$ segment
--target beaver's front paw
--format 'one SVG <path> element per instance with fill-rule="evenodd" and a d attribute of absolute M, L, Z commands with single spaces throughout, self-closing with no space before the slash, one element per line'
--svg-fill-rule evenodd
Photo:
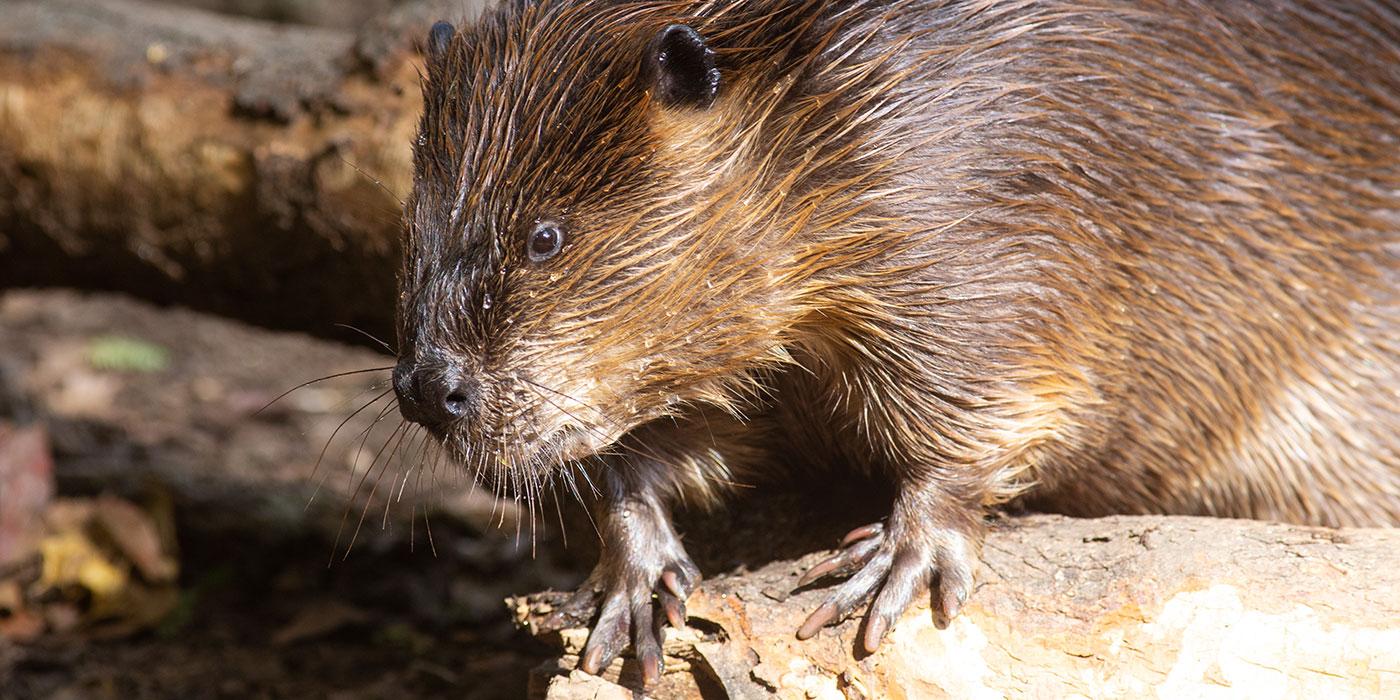
<path fill-rule="evenodd" d="M 630 632 L 632 647 L 641 669 L 644 684 L 651 685 L 659 679 L 662 671 L 662 627 L 665 622 L 676 628 L 684 627 L 686 600 L 700 579 L 699 570 L 683 552 L 664 564 L 638 567 L 636 562 L 622 563 L 602 562 L 574 597 L 579 604 L 597 603 L 598 615 L 582 654 L 580 669 L 595 675 L 608 666 L 626 646 Z M 664 616 L 657 616 L 658 605 Z"/>
<path fill-rule="evenodd" d="M 816 565 L 799 580 L 799 588 L 829 576 L 850 576 L 806 620 L 797 632 L 798 639 L 808 639 L 824 626 L 842 620 L 863 603 L 874 598 L 866 615 L 863 643 L 864 650 L 873 653 L 915 594 L 938 586 L 934 598 L 935 613 L 942 625 L 957 615 L 972 590 L 980 533 L 971 528 L 936 527 L 892 518 L 889 524 L 877 523 L 852 530 L 841 542 L 841 551 Z"/>

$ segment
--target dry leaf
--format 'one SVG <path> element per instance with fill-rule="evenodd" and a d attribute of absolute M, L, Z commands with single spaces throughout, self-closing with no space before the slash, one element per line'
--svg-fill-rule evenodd
<path fill-rule="evenodd" d="M 43 563 L 38 585 L 43 588 L 61 590 L 75 586 L 86 590 L 91 597 L 90 616 L 100 618 L 119 613 L 125 588 L 129 581 L 127 568 L 110 560 L 82 531 L 70 530 L 53 534 L 45 538 L 41 544 Z"/>
<path fill-rule="evenodd" d="M 157 526 L 146 512 L 127 501 L 110 495 L 104 495 L 97 500 L 94 514 L 95 522 L 117 547 L 123 556 L 136 566 L 143 579 L 154 584 L 174 582 L 178 572 L 178 566 L 174 558 L 165 552 Z"/>
<path fill-rule="evenodd" d="M 154 627 L 178 605 L 179 591 L 175 584 L 178 564 L 162 545 L 161 524 L 135 505 L 110 495 L 96 500 L 64 500 L 53 503 L 45 514 L 47 532 L 40 545 L 42 562 L 35 590 L 60 593 L 48 607 L 88 601 L 80 619 L 93 626 L 88 633 L 96 638 L 124 636 Z M 52 628 L 76 626 L 74 611 L 55 610 Z"/>

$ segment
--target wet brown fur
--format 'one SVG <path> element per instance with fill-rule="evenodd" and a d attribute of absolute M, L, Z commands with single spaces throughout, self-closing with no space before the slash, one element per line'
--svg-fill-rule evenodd
<path fill-rule="evenodd" d="M 489 382 L 489 412 L 457 444 L 479 472 L 503 463 L 534 474 L 620 439 L 612 453 L 663 453 L 670 494 L 704 502 L 766 465 L 774 444 L 791 443 L 810 459 L 925 476 L 965 502 L 994 503 L 1024 493 L 1040 505 L 1081 515 L 1127 512 L 1201 513 L 1334 525 L 1393 525 L 1400 517 L 1400 28 L 1395 7 L 1379 3 L 900 2 L 544 3 L 499 11 L 454 39 L 445 62 L 429 64 L 404 284 L 403 340 L 466 360 Z M 717 52 L 725 83 L 711 109 L 669 109 L 654 101 L 640 56 L 659 28 L 688 21 Z M 539 217 L 564 221 L 570 248 L 544 266 L 523 259 L 524 231 Z M 737 428 L 678 441 L 673 424 L 716 419 L 714 405 L 754 426 L 762 441 Z M 568 424 L 588 439 L 572 453 L 549 440 Z"/>

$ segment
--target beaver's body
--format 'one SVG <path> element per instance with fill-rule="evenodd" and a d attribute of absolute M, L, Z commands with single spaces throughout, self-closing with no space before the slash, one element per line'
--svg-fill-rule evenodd
<path fill-rule="evenodd" d="M 606 495 L 603 560 L 587 588 L 603 600 L 584 666 L 595 670 L 620 650 L 629 627 L 646 670 L 658 663 L 651 594 L 675 622 L 696 574 L 667 519 L 674 499 L 704 501 L 793 457 L 890 474 L 900 491 L 887 523 L 854 533 L 848 549 L 812 573 L 854 572 L 802 629 L 803 635 L 872 597 L 865 644 L 872 648 L 917 590 L 938 579 L 940 615 L 955 615 L 970 588 L 984 506 L 1018 497 L 1073 514 L 1168 512 L 1265 518 L 1331 525 L 1385 525 L 1400 522 L 1400 12 L 1387 3 L 1275 2 L 716 2 L 544 2 L 502 10 L 463 34 L 434 30 L 401 309 L 400 401 L 476 468 L 535 485 L 567 460 L 582 459 Z"/>

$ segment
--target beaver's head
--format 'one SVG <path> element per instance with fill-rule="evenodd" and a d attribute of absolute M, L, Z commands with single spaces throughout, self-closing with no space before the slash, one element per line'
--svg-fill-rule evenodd
<path fill-rule="evenodd" d="M 425 105 L 414 154 L 415 185 L 407 206 L 407 234 L 398 308 L 400 355 L 393 382 L 403 416 L 425 426 L 471 469 L 545 472 L 555 465 L 604 451 L 632 428 L 700 401 L 724 404 L 743 386 L 745 371 L 781 356 L 782 320 L 768 311 L 781 304 L 782 271 L 774 265 L 774 211 L 762 194 L 775 174 L 762 170 L 760 131 L 751 127 L 764 101 L 729 94 L 731 73 L 703 35 L 664 5 L 642 10 L 635 3 L 542 3 L 503 8 L 464 32 L 439 22 L 428 36 L 423 86 Z"/>

